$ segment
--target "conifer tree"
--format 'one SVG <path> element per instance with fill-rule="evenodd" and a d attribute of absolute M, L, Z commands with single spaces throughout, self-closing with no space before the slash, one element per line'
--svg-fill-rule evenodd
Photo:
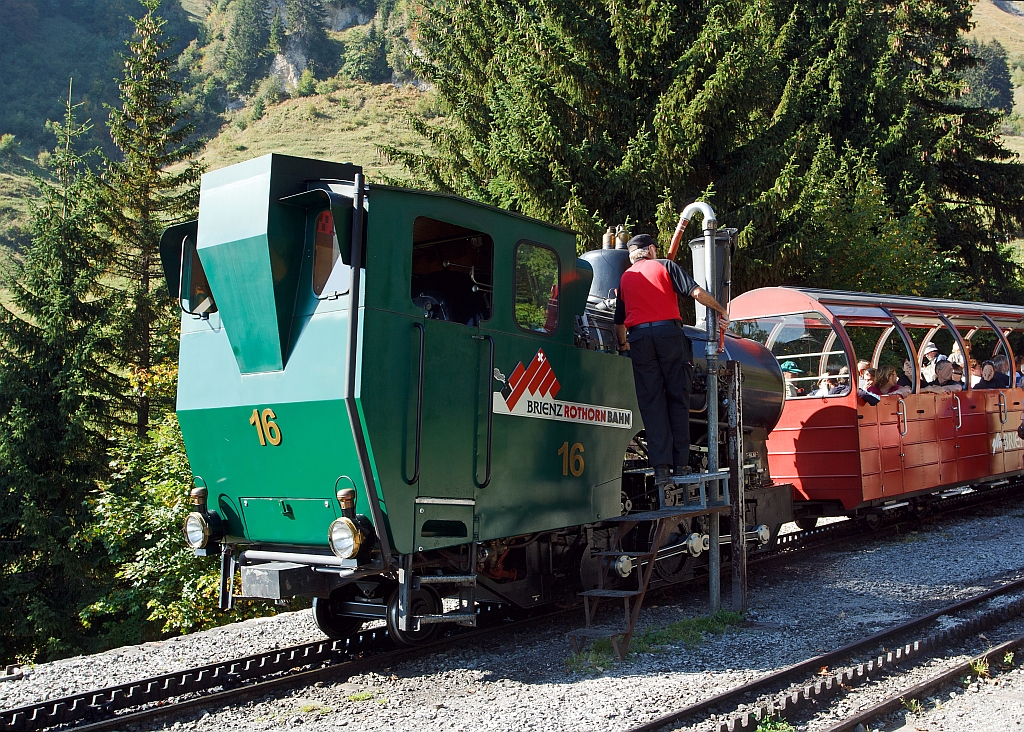
<path fill-rule="evenodd" d="M 181 84 L 171 76 L 173 65 L 163 21 L 156 13 L 160 0 L 140 0 L 147 12 L 134 21 L 134 35 L 127 41 L 128 51 L 124 56 L 124 75 L 120 82 L 121 108 L 109 108 L 108 128 L 114 143 L 124 159 L 108 163 L 104 176 L 102 225 L 115 251 L 110 272 L 122 298 L 116 311 L 116 339 L 112 352 L 119 367 L 142 384 L 150 368 L 176 355 L 178 323 L 176 304 L 167 296 L 159 256 L 159 239 L 165 226 L 194 217 L 198 202 L 198 185 L 202 167 L 194 158 L 200 143 L 193 138 L 193 128 L 180 109 Z M 145 390 L 127 396 L 138 436 L 145 437 L 150 418 L 151 401 Z"/>
<path fill-rule="evenodd" d="M 270 26 L 268 47 L 271 52 L 275 54 L 283 53 L 285 46 L 285 41 L 286 31 L 280 11 L 276 7 L 273 19 Z"/>
<path fill-rule="evenodd" d="M 271 37 L 267 17 L 267 0 L 240 0 L 236 3 L 234 16 L 229 30 L 226 61 L 225 65 L 231 87 L 236 91 L 247 92 L 253 82 L 264 69 L 268 47 Z"/>
<path fill-rule="evenodd" d="M 0 573 L 5 578 L 0 584 L 0 659 L 11 660 L 19 653 L 54 657 L 74 649 L 82 631 L 77 612 L 97 591 L 98 546 L 89 540 L 90 496 L 107 470 L 105 430 L 108 426 L 113 395 L 124 386 L 108 372 L 104 355 L 110 349 L 104 335 L 109 319 L 111 296 L 100 280 L 110 254 L 109 244 L 95 233 L 99 209 L 95 181 L 76 143 L 90 128 L 79 123 L 69 95 L 63 122 L 50 124 L 58 142 L 49 161 L 53 179 L 36 179 L 40 195 L 32 204 L 31 242 L 3 279 L 13 305 L 0 309 Z"/>
<path fill-rule="evenodd" d="M 287 8 L 288 33 L 299 40 L 304 46 L 310 62 L 315 69 L 322 70 L 326 68 L 327 37 L 324 28 L 324 20 L 325 10 L 321 0 L 288 0 Z"/>
<path fill-rule="evenodd" d="M 429 155 L 384 148 L 385 155 L 404 163 L 420 182 L 574 227 L 595 244 L 604 225 L 626 221 L 667 238 L 683 205 L 697 196 L 713 202 L 722 223 L 742 229 L 734 274 L 740 287 L 800 281 L 806 276 L 805 236 L 834 225 L 821 192 L 824 178 L 844 184 L 843 198 L 856 202 L 865 175 L 878 180 L 880 198 L 872 197 L 871 211 L 888 210 L 876 229 L 926 213 L 922 244 L 936 247 L 951 281 L 967 284 L 951 295 L 1018 298 L 1017 269 L 1001 249 L 1024 225 L 1024 169 L 998 141 L 995 114 L 960 106 L 961 74 L 973 62 L 960 36 L 969 28 L 971 5 L 965 0 L 912 0 L 896 5 L 867 0 L 825 4 L 808 0 L 719 0 L 709 3 L 678 0 L 467 0 L 426 8 L 419 35 L 423 57 L 414 62 L 449 114 L 447 124 L 416 123 L 433 145 Z M 852 160 L 862 173 L 846 176 Z"/>
<path fill-rule="evenodd" d="M 963 77 L 967 90 L 960 102 L 965 106 L 975 106 L 1008 114 L 1013 110 L 1013 85 L 1011 79 L 1006 50 L 998 40 L 993 39 L 991 43 L 980 43 L 972 38 L 968 43 L 968 48 L 972 56 L 979 60 L 978 64 L 964 72 Z"/>

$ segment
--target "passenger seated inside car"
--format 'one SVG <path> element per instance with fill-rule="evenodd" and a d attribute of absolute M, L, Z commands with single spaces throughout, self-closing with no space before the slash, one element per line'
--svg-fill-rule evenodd
<path fill-rule="evenodd" d="M 898 378 L 898 385 L 910 389 L 912 388 L 912 378 L 913 372 L 911 358 L 907 358 L 903 360 L 902 371 Z M 928 385 L 926 381 L 922 376 L 920 379 L 919 387 L 923 388 Z"/>
<path fill-rule="evenodd" d="M 864 360 L 860 360 L 857 362 L 858 382 L 858 389 L 866 389 L 870 385 L 867 381 L 866 376 L 871 364 Z"/>
<path fill-rule="evenodd" d="M 953 375 L 954 364 L 947 359 L 935 361 L 935 370 L 936 380 L 920 391 L 933 393 L 956 392 L 960 391 L 964 388 L 960 383 L 954 380 Z"/>
<path fill-rule="evenodd" d="M 839 369 L 836 379 L 836 384 L 829 390 L 829 395 L 844 395 L 850 392 L 850 371 L 848 366 L 844 366 Z"/>
<path fill-rule="evenodd" d="M 971 374 L 970 379 L 971 387 L 975 389 L 977 385 L 982 379 L 982 364 L 975 358 L 970 358 L 970 372 Z"/>
<path fill-rule="evenodd" d="M 962 366 L 951 359 L 951 361 L 953 364 L 953 380 L 962 385 L 960 386 L 965 386 L 964 379 L 964 370 Z"/>
<path fill-rule="evenodd" d="M 791 360 L 787 360 L 780 365 L 782 371 L 786 380 L 787 393 L 787 397 L 796 397 L 805 395 L 804 389 L 801 388 L 791 380 L 795 377 L 801 375 L 805 372 L 797 366 L 795 362 Z"/>
<path fill-rule="evenodd" d="M 876 368 L 866 368 L 861 373 L 862 389 L 869 390 L 874 383 L 876 375 Z"/>
<path fill-rule="evenodd" d="M 994 361 L 990 360 L 986 360 L 982 365 L 982 379 L 973 387 L 976 389 L 988 389 L 1005 388 L 999 385 L 1005 383 L 998 378 L 998 373 Z"/>
<path fill-rule="evenodd" d="M 827 372 L 818 380 L 818 388 L 813 392 L 812 396 L 822 397 L 827 396 L 831 393 L 832 389 L 837 385 L 836 378 Z"/>
<path fill-rule="evenodd" d="M 1009 374 L 1010 370 L 1008 358 L 1004 355 L 998 355 L 993 360 L 996 372 L 993 381 L 998 385 L 994 388 L 1009 388 L 1011 384 Z"/>
<path fill-rule="evenodd" d="M 890 365 L 880 366 L 876 371 L 874 381 L 872 385 L 867 391 L 880 396 L 892 394 L 897 394 L 901 396 L 905 396 L 910 393 L 910 388 L 898 385 L 898 375 L 895 367 Z"/>

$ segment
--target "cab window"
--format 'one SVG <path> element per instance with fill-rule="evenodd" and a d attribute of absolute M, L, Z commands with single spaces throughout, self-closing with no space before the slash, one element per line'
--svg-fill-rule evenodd
<path fill-rule="evenodd" d="M 183 240 L 179 300 L 179 304 L 184 312 L 202 317 L 207 317 L 212 313 L 217 311 L 217 306 L 213 298 L 210 286 L 198 254 L 193 237 L 188 236 Z"/>
<path fill-rule="evenodd" d="M 515 297 L 514 312 L 517 325 L 523 330 L 541 333 L 553 333 L 558 327 L 560 266 L 558 255 L 549 247 L 529 242 L 520 242 L 515 249 Z"/>
<path fill-rule="evenodd" d="M 314 222 L 314 251 L 313 284 L 314 294 L 319 298 L 333 298 L 348 292 L 351 281 L 351 267 L 343 262 L 332 212 L 328 209 L 320 212 Z"/>
<path fill-rule="evenodd" d="M 423 317 L 474 326 L 490 319 L 492 310 L 493 241 L 489 234 L 431 218 L 419 217 L 414 221 L 411 286 L 410 293 L 413 304 L 422 309 Z"/>

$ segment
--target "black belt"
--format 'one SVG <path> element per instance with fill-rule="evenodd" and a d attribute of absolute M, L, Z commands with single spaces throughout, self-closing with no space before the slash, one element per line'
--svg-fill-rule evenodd
<path fill-rule="evenodd" d="M 665 326 L 671 326 L 682 327 L 682 321 L 673 319 L 674 320 L 663 320 L 643 323 L 632 326 L 627 331 L 631 333 L 639 329 L 652 327 Z"/>

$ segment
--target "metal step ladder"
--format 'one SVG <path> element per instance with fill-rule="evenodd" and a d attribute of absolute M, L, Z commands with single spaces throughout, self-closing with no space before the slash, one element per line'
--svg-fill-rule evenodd
<path fill-rule="evenodd" d="M 689 490 L 682 491 L 683 503 L 650 511 L 624 515 L 607 519 L 608 523 L 618 524 L 609 550 L 592 554 L 602 560 L 598 588 L 579 592 L 584 602 L 585 626 L 568 632 L 574 652 L 581 653 L 590 639 L 609 639 L 617 657 L 621 662 L 627 654 L 647 589 L 654 572 L 656 557 L 663 543 L 673 527 L 682 519 L 714 513 L 727 513 L 730 509 L 728 482 L 729 470 L 714 471 L 670 478 L 670 484 L 698 487 L 693 495 Z M 622 539 L 640 522 L 653 522 L 655 526 L 654 538 L 648 551 L 623 551 L 619 549 Z M 622 624 L 596 625 L 593 621 L 603 600 L 623 601 Z M 636 576 L 636 588 L 615 589 L 608 586 L 615 564 L 638 564 L 630 574 Z M 659 487 L 660 504 L 664 506 L 664 487 Z M 653 469 L 639 471 L 653 477 Z M 708 490 L 708 483 L 713 483 L 715 488 Z"/>
<path fill-rule="evenodd" d="M 477 627 L 477 614 L 475 596 L 478 576 L 474 573 L 470 574 L 414 575 L 411 570 L 412 555 L 403 558 L 398 572 L 399 578 L 399 607 L 398 620 L 399 628 L 404 631 L 419 631 L 423 625 L 454 623 L 465 626 Z M 450 612 L 444 612 L 433 614 L 415 615 L 410 612 L 412 605 L 412 593 L 430 585 L 456 585 L 458 589 L 458 607 Z M 476 567 L 476 547 L 473 543 L 470 555 L 470 568 Z"/>

